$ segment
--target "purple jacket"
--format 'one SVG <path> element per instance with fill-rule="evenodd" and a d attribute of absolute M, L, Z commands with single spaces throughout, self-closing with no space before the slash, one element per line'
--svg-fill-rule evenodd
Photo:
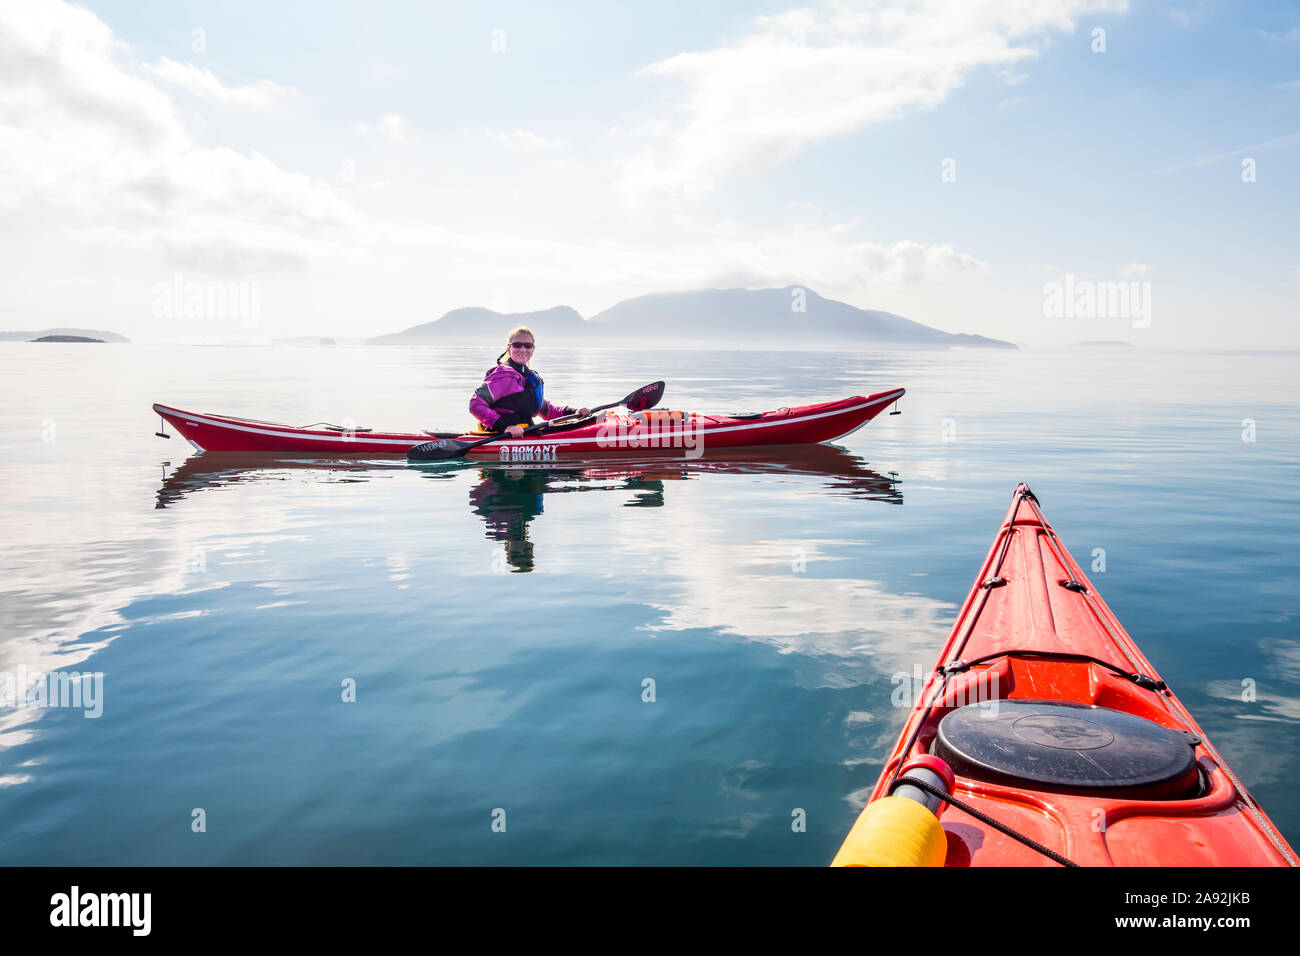
<path fill-rule="evenodd" d="M 574 413 L 577 409 L 557 406 L 544 399 L 542 378 L 530 369 L 526 371 L 536 380 L 534 386 L 540 405 L 527 393 L 530 389 L 524 375 L 510 364 L 499 364 L 487 372 L 483 383 L 475 392 L 469 404 L 469 412 L 489 430 L 500 430 L 513 423 L 529 424 L 532 414 L 540 414 L 543 419 L 551 419 Z"/>

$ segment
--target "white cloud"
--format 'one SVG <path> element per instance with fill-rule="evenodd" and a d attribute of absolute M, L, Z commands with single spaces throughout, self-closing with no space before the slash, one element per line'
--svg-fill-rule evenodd
<path fill-rule="evenodd" d="M 1210 0 L 1200 0 L 1192 10 L 1186 10 L 1179 8 L 1174 8 L 1169 11 L 1170 16 L 1180 27 L 1190 28 L 1205 18 L 1209 13 L 1212 5 Z"/>
<path fill-rule="evenodd" d="M 1260 30 L 1257 31 L 1260 35 L 1270 40 L 1286 42 L 1300 41 L 1300 27 L 1294 27 L 1284 33 L 1279 33 Z"/>
<path fill-rule="evenodd" d="M 155 65 L 149 65 L 144 68 L 162 80 L 182 88 L 196 96 L 224 104 L 257 111 L 270 110 L 290 90 L 266 79 L 256 84 L 235 87 L 227 86 L 209 70 L 201 68 L 191 63 L 181 63 L 164 57 Z"/>
<path fill-rule="evenodd" d="M 517 152 L 526 153 L 532 153 L 543 150 L 564 149 L 570 147 L 568 141 L 561 138 L 548 138 L 523 130 L 517 129 L 509 133 L 492 130 L 488 130 L 489 137 L 499 144 Z"/>
<path fill-rule="evenodd" d="M 729 235 L 731 223 L 718 223 L 714 232 L 662 247 L 637 250 L 623 243 L 546 242 L 523 245 L 500 239 L 483 250 L 486 256 L 519 245 L 520 267 L 534 272 L 536 278 L 560 275 L 579 282 L 588 270 L 596 270 L 608 281 L 620 287 L 650 290 L 720 287 L 776 287 L 805 283 L 823 295 L 860 300 L 872 291 L 910 287 L 926 282 L 939 283 L 987 270 L 988 264 L 947 244 L 925 244 L 908 240 L 886 245 L 851 240 L 816 225 L 787 230 L 774 230 L 755 236 Z"/>
<path fill-rule="evenodd" d="M 361 123 L 357 124 L 358 129 L 365 135 L 378 134 L 383 136 L 393 143 L 405 142 L 408 137 L 411 122 L 405 117 L 395 114 L 388 114 L 383 117 L 378 124 L 373 125 Z"/>
<path fill-rule="evenodd" d="M 808 145 L 941 104 L 977 68 L 999 65 L 1008 77 L 1012 66 L 1038 55 L 1035 44 L 1059 32 L 1073 32 L 1080 14 L 1127 10 L 1125 0 L 922 0 L 915 2 L 832 2 L 825 6 L 757 18 L 750 33 L 731 44 L 702 52 L 682 53 L 644 67 L 638 74 L 677 82 L 680 95 L 670 131 L 657 144 L 623 163 L 618 187 L 624 201 L 633 206 L 651 197 L 666 195 L 695 200 L 711 191 L 718 180 L 738 169 L 763 170 L 789 160 Z"/>
<path fill-rule="evenodd" d="M 1213 164 L 1226 159 L 1238 157 L 1261 150 L 1270 149 L 1291 144 L 1300 140 L 1300 133 L 1293 133 L 1265 141 L 1240 147 L 1220 153 L 1205 155 L 1186 162 L 1160 170 L 1162 174 L 1170 173 Z"/>
<path fill-rule="evenodd" d="M 150 246 L 166 263 L 201 269 L 204 249 L 214 252 L 206 266 L 220 270 L 234 263 L 300 268 L 307 257 L 336 245 L 321 229 L 347 229 L 357 221 L 354 212 L 332 189 L 304 174 L 287 172 L 266 157 L 222 148 L 202 148 L 192 142 L 168 96 L 146 77 L 177 83 L 205 97 L 259 109 L 283 88 L 270 84 L 230 89 L 206 71 L 165 60 L 159 66 L 133 71 L 129 49 L 91 12 L 56 0 L 0 6 L 0 208 L 42 210 L 41 228 L 75 235 L 82 243 L 117 232 L 129 233 L 135 245 Z"/>
<path fill-rule="evenodd" d="M 54 1 L 0 5 L 0 115 L 10 146 L 20 132 L 26 135 L 27 145 L 75 135 L 78 141 L 66 145 L 92 150 L 114 140 L 133 148 L 160 148 L 176 141 L 178 128 L 171 100 L 146 80 L 123 69 L 117 62 L 126 48 L 96 16 L 85 9 Z M 12 150 L 0 148 L 0 157 Z"/>
<path fill-rule="evenodd" d="M 1122 277 L 1130 279 L 1140 279 L 1145 277 L 1154 267 L 1148 264 L 1136 263 L 1130 263 L 1119 268 L 1119 271 Z"/>
<path fill-rule="evenodd" d="M 403 142 L 407 137 L 410 126 L 409 120 L 399 115 L 389 114 L 382 118 L 379 129 L 391 142 Z"/>

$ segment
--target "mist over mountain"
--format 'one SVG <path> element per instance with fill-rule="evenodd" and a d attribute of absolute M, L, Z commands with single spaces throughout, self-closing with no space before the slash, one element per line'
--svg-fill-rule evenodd
<path fill-rule="evenodd" d="M 634 340 L 642 347 L 688 348 L 697 347 L 823 349 L 854 343 L 896 348 L 1017 348 L 1014 344 L 977 335 L 944 332 L 888 312 L 864 309 L 823 297 L 803 286 L 785 288 L 709 290 L 649 294 L 627 299 L 587 319 L 566 305 L 536 312 L 504 314 L 480 307 L 458 308 L 437 319 L 399 332 L 368 339 L 368 345 L 480 345 L 503 339 L 515 325 L 527 325 L 550 346 L 614 346 Z"/>

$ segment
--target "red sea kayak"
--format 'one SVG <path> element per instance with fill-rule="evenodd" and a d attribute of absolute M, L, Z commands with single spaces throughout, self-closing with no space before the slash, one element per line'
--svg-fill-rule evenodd
<path fill-rule="evenodd" d="M 834 861 L 834 865 L 1028 866 L 1076 863 L 1081 866 L 1297 866 L 1297 856 L 1114 616 L 1046 521 L 1033 494 L 1022 484 L 868 803 Z M 998 828 L 1005 827 L 1038 845 L 1038 850 Z"/>
<path fill-rule="evenodd" d="M 837 401 L 751 414 L 707 415 L 659 410 L 606 416 L 516 439 L 500 439 L 469 451 L 472 458 L 513 461 L 571 460 L 629 453 L 693 457 L 706 450 L 774 445 L 813 444 L 838 440 L 861 428 L 905 394 L 901 388 L 865 397 L 857 396 Z M 326 455 L 403 455 L 412 447 L 441 437 L 470 442 L 485 437 L 482 433 L 459 434 L 452 432 L 393 433 L 320 424 L 301 427 L 207 413 L 199 414 L 155 403 L 153 409 L 199 451 L 236 451 Z"/>

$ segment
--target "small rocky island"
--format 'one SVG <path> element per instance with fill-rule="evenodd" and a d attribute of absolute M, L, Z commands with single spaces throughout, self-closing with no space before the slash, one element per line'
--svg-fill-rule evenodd
<path fill-rule="evenodd" d="M 70 327 L 55 327 L 51 328 L 28 330 L 0 331 L 0 342 L 64 342 L 87 343 L 125 343 L 131 341 L 121 334 L 109 331 Z"/>

